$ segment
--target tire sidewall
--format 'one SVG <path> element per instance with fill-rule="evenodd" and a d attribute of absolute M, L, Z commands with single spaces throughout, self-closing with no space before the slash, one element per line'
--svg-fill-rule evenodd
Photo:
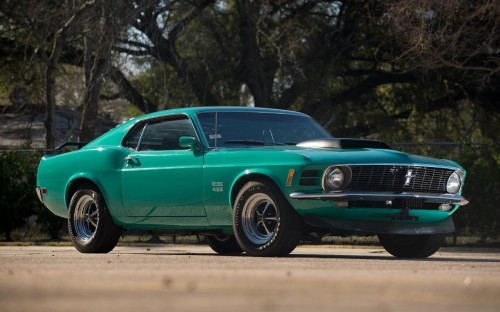
<path fill-rule="evenodd" d="M 282 256 L 291 252 L 297 245 L 301 235 L 300 221 L 295 211 L 291 207 L 278 188 L 273 185 L 259 181 L 254 181 L 247 183 L 240 191 L 233 206 L 233 227 L 236 239 L 238 243 L 247 254 L 257 256 Z M 246 203 L 252 196 L 258 194 L 264 194 L 271 199 L 276 209 L 278 218 L 276 227 L 277 227 L 271 239 L 262 244 L 257 244 L 248 239 L 243 229 L 242 219 Z"/>
<path fill-rule="evenodd" d="M 93 186 L 85 186 L 76 191 L 72 197 L 69 205 L 68 226 L 68 232 L 75 248 L 82 253 L 105 253 L 111 251 L 117 243 L 122 229 L 114 224 L 108 211 L 106 204 L 99 191 L 97 191 Z M 78 236 L 75 231 L 75 223 L 74 218 L 76 206 L 78 202 L 83 196 L 89 196 L 93 198 L 99 216 L 96 229 L 93 236 L 89 239 L 85 240 Z"/>

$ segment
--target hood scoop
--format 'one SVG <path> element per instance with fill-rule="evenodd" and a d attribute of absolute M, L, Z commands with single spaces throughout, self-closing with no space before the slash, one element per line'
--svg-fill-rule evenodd
<path fill-rule="evenodd" d="M 342 149 L 351 149 L 368 148 L 387 149 L 391 149 L 387 143 L 380 141 L 363 139 L 341 138 L 335 138 L 331 139 L 325 139 L 311 140 L 300 142 L 295 146 L 307 148 Z"/>

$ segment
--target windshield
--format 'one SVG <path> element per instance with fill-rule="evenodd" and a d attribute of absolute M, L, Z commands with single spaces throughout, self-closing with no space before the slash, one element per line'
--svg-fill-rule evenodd
<path fill-rule="evenodd" d="M 197 116 L 202 128 L 203 134 L 210 147 L 225 147 L 271 145 L 295 145 L 300 142 L 313 139 L 322 139 L 331 138 L 331 135 L 310 117 L 306 116 L 278 113 L 256 112 L 211 112 L 207 113 L 199 113 Z"/>

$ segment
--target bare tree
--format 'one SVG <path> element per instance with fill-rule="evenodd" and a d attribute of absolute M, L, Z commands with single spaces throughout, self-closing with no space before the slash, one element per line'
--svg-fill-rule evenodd
<path fill-rule="evenodd" d="M 98 127 L 99 121 L 97 117 L 102 86 L 106 77 L 110 75 L 112 60 L 112 51 L 121 34 L 143 8 L 143 3 L 140 1 L 132 3 L 125 1 L 119 1 L 95 0 L 96 4 L 93 8 L 93 10 L 88 12 L 86 19 L 81 24 L 81 33 L 83 34 L 84 44 L 85 91 L 83 99 L 83 108 L 80 129 L 80 141 L 88 141 L 93 139 L 96 135 L 95 131 Z"/>
<path fill-rule="evenodd" d="M 387 2 L 387 8 L 383 21 L 392 37 L 401 43 L 401 49 L 394 60 L 395 64 L 405 64 L 399 69 L 406 71 L 413 69 L 422 70 L 426 72 L 445 68 L 452 69 L 474 79 L 477 85 L 482 86 L 487 85 L 491 78 L 500 74 L 500 5 L 497 0 L 466 1 L 461 0 L 436 1 L 432 0 L 404 0 Z"/>
<path fill-rule="evenodd" d="M 46 119 L 45 123 L 46 129 L 46 148 L 53 148 L 55 145 L 55 124 L 54 120 L 56 103 L 56 96 L 55 77 L 61 54 L 67 42 L 66 41 L 71 34 L 70 32 L 75 25 L 79 23 L 80 19 L 85 13 L 90 8 L 95 4 L 95 1 L 89 1 L 83 3 L 73 14 L 69 16 L 63 25 L 54 32 L 51 47 L 48 51 L 48 55 L 44 53 L 43 58 L 46 64 L 46 70 L 45 74 L 46 84 Z M 44 12 L 35 12 L 39 15 Z M 33 29 L 34 34 L 38 29 Z"/>
<path fill-rule="evenodd" d="M 15 20 L 20 30 L 26 37 L 24 41 L 25 47 L 23 48 L 25 53 L 29 51 L 32 53 L 31 57 L 37 56 L 45 66 L 45 78 L 46 116 L 45 124 L 46 132 L 46 148 L 53 148 L 55 144 L 55 108 L 57 104 L 56 95 L 56 77 L 58 68 L 62 56 L 70 45 L 79 35 L 74 31 L 80 24 L 82 20 L 90 9 L 95 5 L 95 0 L 89 1 L 67 1 L 62 4 L 49 1 L 45 2 L 30 0 L 21 0 L 14 2 L 8 1 L 1 6 L 2 12 L 8 12 L 11 19 Z"/>
<path fill-rule="evenodd" d="M 132 24 L 134 30 L 142 35 L 136 40 L 129 38 L 123 39 L 119 45 L 114 48 L 115 51 L 137 56 L 150 56 L 167 63 L 175 70 L 178 76 L 190 86 L 200 105 L 217 105 L 217 98 L 212 94 L 211 87 L 204 72 L 195 68 L 187 63 L 178 52 L 176 47 L 177 41 L 186 27 L 198 17 L 215 0 L 204 0 L 200 1 L 194 1 L 188 6 L 193 8 L 181 17 L 170 23 L 169 19 L 164 18 L 160 24 L 159 21 L 166 12 L 175 11 L 174 7 L 180 3 L 183 7 L 187 6 L 181 2 L 171 1 L 156 1 L 154 5 L 145 8 Z M 146 38 L 149 44 L 144 42 Z"/>

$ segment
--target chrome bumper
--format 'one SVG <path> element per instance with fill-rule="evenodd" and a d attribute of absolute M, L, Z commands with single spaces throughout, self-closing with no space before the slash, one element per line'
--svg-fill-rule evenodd
<path fill-rule="evenodd" d="M 398 194 L 377 192 L 369 193 L 332 192 L 310 193 L 294 192 L 290 194 L 290 197 L 294 199 L 306 199 L 310 200 L 312 199 L 340 201 L 362 200 L 371 201 L 389 201 L 397 199 L 419 199 L 427 203 L 432 203 L 447 204 L 463 206 L 470 202 L 460 195 L 444 194 L 439 195 L 433 194 L 425 194 L 403 193 Z"/>

